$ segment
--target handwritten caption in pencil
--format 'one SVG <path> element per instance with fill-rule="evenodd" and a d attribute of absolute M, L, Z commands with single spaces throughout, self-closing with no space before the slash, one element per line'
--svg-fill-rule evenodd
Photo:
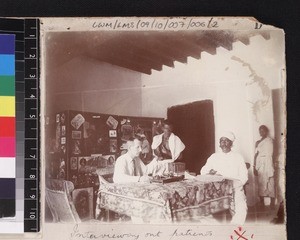
<path fill-rule="evenodd" d="M 163 230 L 147 231 L 147 230 L 143 233 L 138 233 L 122 231 L 122 233 L 116 232 L 112 229 L 111 231 L 104 231 L 106 232 L 100 230 L 96 231 L 86 230 L 81 230 L 78 224 L 73 227 L 73 231 L 70 233 L 69 240 L 95 239 L 111 239 L 138 240 L 147 239 L 151 240 L 156 239 L 160 239 L 173 240 L 186 238 L 187 239 L 204 239 L 208 237 L 213 237 L 213 231 L 201 231 L 190 229 L 181 229 L 177 228 L 167 232 Z"/>
<path fill-rule="evenodd" d="M 98 21 L 94 21 L 91 27 L 95 29 L 110 30 L 135 30 L 133 29 L 140 30 L 186 30 L 209 29 L 217 29 L 219 26 L 219 22 L 215 18 L 211 17 L 211 18 L 206 19 L 182 18 L 177 18 L 163 19 L 157 18 L 148 20 L 144 19 L 140 19 L 137 21 L 133 20 L 131 21 L 119 19 L 109 20 L 106 21 L 102 20 Z"/>

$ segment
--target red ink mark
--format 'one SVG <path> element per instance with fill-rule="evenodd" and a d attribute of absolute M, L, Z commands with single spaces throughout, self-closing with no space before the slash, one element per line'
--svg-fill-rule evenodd
<path fill-rule="evenodd" d="M 249 240 L 245 237 L 244 238 L 244 233 L 247 231 L 244 231 L 244 232 L 240 234 L 238 231 L 234 230 L 234 231 L 237 235 L 238 236 L 237 240 L 241 239 L 245 240 Z"/>
<path fill-rule="evenodd" d="M 248 240 L 251 238 L 247 238 L 246 235 L 246 230 L 244 230 L 244 232 L 242 227 L 238 227 L 237 229 L 232 232 L 234 232 L 234 236 L 232 235 L 230 235 L 230 239 L 233 240 Z M 254 234 L 252 234 L 251 237 L 252 240 L 254 238 Z"/>

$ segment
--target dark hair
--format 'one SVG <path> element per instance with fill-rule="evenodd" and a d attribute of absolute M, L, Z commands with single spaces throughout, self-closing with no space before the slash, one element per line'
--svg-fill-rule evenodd
<path fill-rule="evenodd" d="M 168 125 L 172 127 L 173 127 L 173 123 L 167 119 L 163 120 L 162 126 L 163 125 Z"/>
<path fill-rule="evenodd" d="M 258 128 L 261 129 L 263 129 L 267 132 L 269 132 L 269 130 L 267 126 L 266 125 L 262 125 Z"/>
<path fill-rule="evenodd" d="M 133 142 L 135 140 L 139 140 L 140 142 L 140 139 L 139 138 L 135 136 L 133 136 L 129 137 L 126 141 L 126 142 L 130 142 L 128 141 Z"/>
<path fill-rule="evenodd" d="M 80 161 L 80 166 L 83 162 L 84 163 L 86 164 L 87 160 L 84 158 L 83 157 Z"/>

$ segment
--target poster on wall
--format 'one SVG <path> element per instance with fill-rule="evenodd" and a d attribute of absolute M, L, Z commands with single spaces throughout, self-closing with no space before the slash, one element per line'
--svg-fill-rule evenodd
<path fill-rule="evenodd" d="M 118 121 L 112 116 L 109 116 L 106 122 L 109 127 L 113 129 L 116 129 L 118 125 Z"/>
<path fill-rule="evenodd" d="M 82 132 L 80 131 L 72 131 L 72 139 L 78 139 L 78 140 L 82 138 Z"/>
<path fill-rule="evenodd" d="M 66 126 L 64 125 L 62 126 L 61 127 L 61 134 L 62 136 L 66 136 Z"/>
<path fill-rule="evenodd" d="M 75 189 L 72 194 L 75 207 L 81 221 L 87 221 L 92 219 L 93 217 L 93 188 L 89 187 L 91 188 L 87 188 Z"/>
<path fill-rule="evenodd" d="M 70 136 L 65 136 L 70 140 L 72 157 L 78 157 L 77 168 L 84 175 L 90 176 L 100 168 L 105 168 L 111 163 L 117 162 L 113 167 L 118 167 L 118 155 L 128 152 L 127 141 L 133 137 L 137 137 L 135 157 L 142 167 L 136 171 L 136 165 L 125 166 L 122 171 L 144 182 L 128 182 L 117 176 L 112 183 L 93 187 L 102 194 L 95 194 L 95 216 L 89 216 L 89 192 L 82 184 L 84 194 L 76 201 L 79 214 L 83 219 L 94 218 L 90 224 L 72 222 L 63 226 L 66 233 L 59 237 L 55 230 L 61 228 L 61 223 L 45 222 L 45 228 L 47 239 L 75 239 L 93 236 L 110 238 L 145 239 L 232 239 L 279 240 L 286 239 L 285 212 L 285 142 L 286 122 L 285 103 L 286 97 L 285 38 L 283 30 L 260 22 L 254 18 L 228 17 L 140 17 L 93 18 L 43 19 L 41 24 L 44 67 L 43 71 L 44 89 L 53 101 L 43 102 L 45 111 L 59 112 L 57 102 L 60 108 L 76 109 L 63 125 L 61 115 L 56 116 L 58 144 L 61 144 L 61 126 L 70 125 Z M 172 177 L 172 172 L 164 172 L 158 175 L 158 183 L 153 183 L 154 176 L 149 173 L 149 163 L 164 164 L 165 159 L 186 167 L 185 180 L 179 179 L 171 183 L 162 180 Z M 122 214 L 109 214 L 105 225 L 97 218 L 103 209 Z M 70 101 L 70 92 L 79 97 Z M 91 154 L 103 154 L 93 158 Z M 170 122 L 162 124 L 165 118 Z M 228 164 L 224 167 L 224 158 Z M 135 175 L 144 176 L 139 179 Z M 120 223 L 126 224 L 126 229 Z"/>
<path fill-rule="evenodd" d="M 71 170 L 77 170 L 78 166 L 76 165 L 78 165 L 77 161 L 77 157 L 71 157 L 70 160 L 70 166 Z"/>
<path fill-rule="evenodd" d="M 109 130 L 109 137 L 117 137 L 117 131 L 115 130 Z"/>
<path fill-rule="evenodd" d="M 71 124 L 74 128 L 78 130 L 82 124 L 83 124 L 85 120 L 83 116 L 81 114 L 77 114 L 71 121 Z"/>
<path fill-rule="evenodd" d="M 115 155 L 104 155 L 103 158 L 105 158 L 107 161 L 107 165 L 109 166 L 113 166 L 115 163 Z"/>
<path fill-rule="evenodd" d="M 110 152 L 112 153 L 116 153 L 117 151 L 118 144 L 117 139 L 110 139 L 109 142 L 110 146 L 109 144 L 110 148 Z"/>

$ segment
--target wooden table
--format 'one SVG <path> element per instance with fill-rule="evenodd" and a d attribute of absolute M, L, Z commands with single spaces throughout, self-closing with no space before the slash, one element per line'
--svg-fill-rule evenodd
<path fill-rule="evenodd" d="M 129 216 L 141 218 L 146 222 L 154 221 L 173 222 L 192 220 L 201 216 L 207 216 L 230 208 L 234 209 L 233 192 L 233 180 L 226 180 L 209 182 L 194 179 L 190 180 L 186 180 L 164 184 L 156 183 L 133 183 L 119 184 L 115 183 L 101 184 L 100 186 L 97 200 L 96 213 L 100 214 L 100 209 L 105 209 Z"/>

